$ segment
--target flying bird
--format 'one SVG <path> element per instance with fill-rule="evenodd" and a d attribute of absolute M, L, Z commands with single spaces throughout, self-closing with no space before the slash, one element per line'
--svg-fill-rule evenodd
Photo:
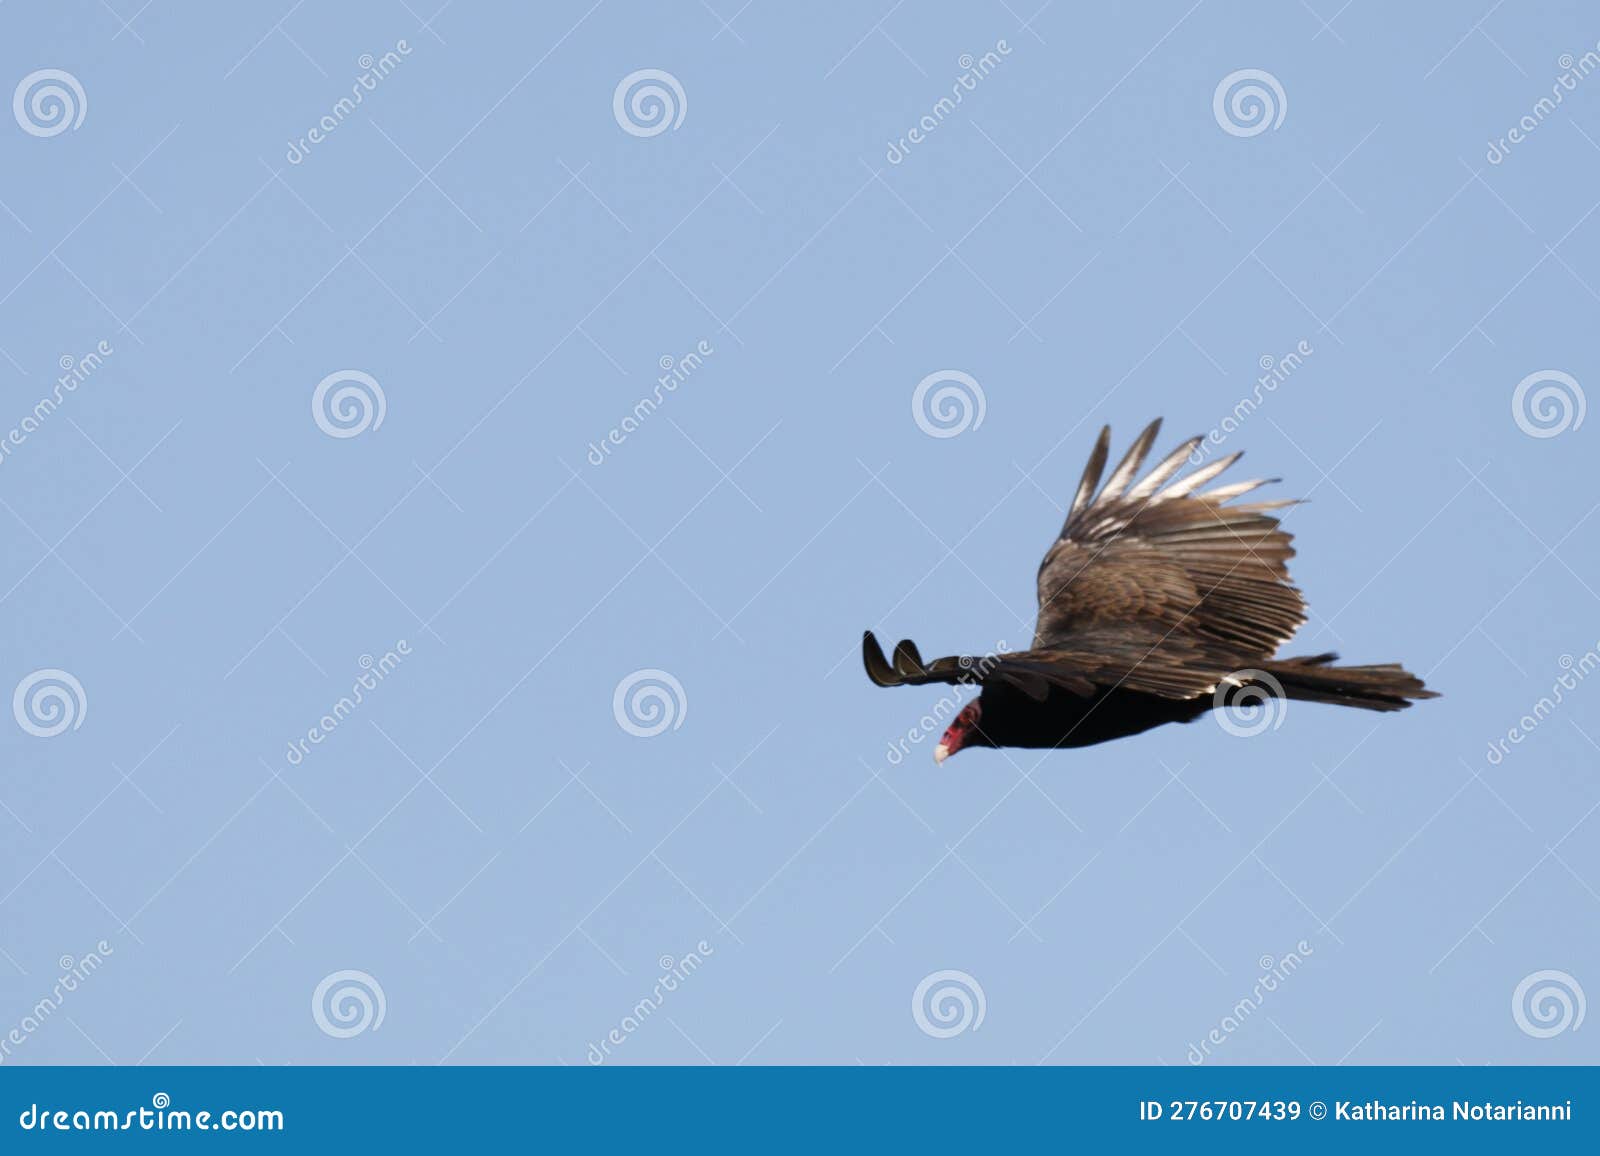
<path fill-rule="evenodd" d="M 1338 666 L 1336 653 L 1274 658 L 1278 649 L 1306 620 L 1304 597 L 1288 578 L 1287 561 L 1295 553 L 1273 510 L 1297 504 L 1295 499 L 1231 503 L 1276 478 L 1207 486 L 1242 455 L 1235 452 L 1175 479 L 1203 439 L 1188 440 L 1135 481 L 1162 424 L 1159 417 L 1141 433 L 1102 486 L 1110 445 L 1110 427 L 1102 428 L 1058 537 L 1045 554 L 1037 575 L 1038 618 L 1030 649 L 977 656 L 949 656 L 925 663 L 912 641 L 901 641 L 889 661 L 870 630 L 863 637 L 866 673 L 879 687 L 940 683 L 981 686 L 981 693 L 960 710 L 934 750 L 936 763 L 968 747 L 1066 748 L 1087 746 L 1139 733 L 1168 722 L 1188 722 L 1233 698 L 1262 705 L 1267 696 L 1393 712 L 1437 695 L 1399 664 Z"/>

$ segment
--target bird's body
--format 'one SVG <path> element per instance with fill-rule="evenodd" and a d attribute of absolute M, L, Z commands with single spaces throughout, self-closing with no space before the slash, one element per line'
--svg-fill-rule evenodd
<path fill-rule="evenodd" d="M 1052 687 L 1042 702 L 1001 683 L 983 690 L 981 723 L 965 746 L 987 745 L 1026 748 L 1080 748 L 1136 734 L 1167 723 L 1192 721 L 1212 709 L 1212 698 L 1174 699 L 1116 688 L 1103 689 L 1088 697 Z"/>
<path fill-rule="evenodd" d="M 1252 481 L 1201 489 L 1239 457 L 1234 453 L 1172 481 L 1201 443 L 1192 438 L 1134 482 L 1160 426 L 1159 419 L 1145 429 L 1102 487 L 1111 431 L 1102 430 L 1061 531 L 1042 561 L 1038 576 L 1039 616 L 1031 647 L 1025 651 L 924 661 L 908 640 L 895 648 L 892 665 L 869 631 L 863 641 L 868 676 L 881 687 L 936 682 L 980 685 L 983 693 L 961 711 L 935 751 L 938 761 L 966 747 L 1080 747 L 1132 735 L 1169 722 L 1187 722 L 1226 702 L 1260 706 L 1265 698 L 1316 701 L 1386 711 L 1435 694 L 1397 664 L 1339 667 L 1333 654 L 1277 659 L 1276 651 L 1305 620 L 1305 601 L 1287 576 L 1290 536 L 1271 512 L 1293 501 L 1228 504 L 1265 483 Z"/>

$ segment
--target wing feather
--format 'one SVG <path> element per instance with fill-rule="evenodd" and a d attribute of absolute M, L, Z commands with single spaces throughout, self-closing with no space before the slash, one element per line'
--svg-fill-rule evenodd
<path fill-rule="evenodd" d="M 1142 499 L 1151 496 L 1170 478 L 1179 471 L 1194 451 L 1201 443 L 1201 437 L 1195 437 L 1182 444 L 1167 457 L 1150 470 L 1148 474 L 1127 493 L 1127 499 Z"/>
<path fill-rule="evenodd" d="M 1088 505 L 1101 478 L 1109 452 L 1110 438 L 1110 426 L 1104 426 L 1088 461 L 1068 513 L 1068 521 Z"/>
<path fill-rule="evenodd" d="M 1179 700 L 1214 691 L 1217 677 L 1203 674 L 1224 659 L 1214 644 L 1196 638 L 1180 638 L 1168 645 L 1155 632 L 1141 638 L 1123 630 L 1082 637 L 1077 646 L 1034 649 L 977 656 L 949 656 L 913 666 L 900 660 L 916 648 L 904 641 L 895 647 L 896 660 L 892 666 L 870 630 L 863 637 L 863 661 L 870 680 L 882 687 L 931 684 L 974 685 L 1005 684 L 1037 700 L 1045 699 L 1053 688 L 1087 698 L 1116 686 Z"/>
<path fill-rule="evenodd" d="M 1280 482 L 1278 478 L 1248 480 L 1216 487 L 1203 492 L 1198 496 L 1218 502 L 1226 502 L 1250 492 L 1264 485 Z"/>
<path fill-rule="evenodd" d="M 1163 492 L 1163 497 L 1168 498 L 1181 497 L 1199 488 L 1222 473 L 1242 457 L 1242 451 L 1238 451 L 1216 461 L 1203 466 L 1168 486 Z"/>
<path fill-rule="evenodd" d="M 1288 577 L 1287 562 L 1296 553 L 1274 512 L 1293 503 L 1291 499 L 1228 504 L 1268 482 L 1260 479 L 1205 488 L 1240 458 L 1237 452 L 1178 476 L 1203 440 L 1190 438 L 1135 481 L 1161 426 L 1159 418 L 1143 430 L 1101 486 L 1110 448 L 1110 427 L 1102 430 L 1088 459 L 1060 534 L 1042 561 L 1038 576 L 1039 615 L 1032 646 L 1026 651 L 924 660 L 911 640 L 900 641 L 889 660 L 870 631 L 863 637 L 863 658 L 869 678 L 880 686 L 1001 683 L 1041 701 L 1055 688 L 1088 698 L 1116 687 L 1180 700 L 1211 693 L 1238 669 L 1263 665 L 1306 619 L 1304 599 Z"/>
<path fill-rule="evenodd" d="M 1095 506 L 1102 506 L 1121 496 L 1138 471 L 1161 427 L 1161 419 L 1157 418 L 1148 425 L 1135 440 L 1106 483 L 1095 502 Z"/>
<path fill-rule="evenodd" d="M 1132 660 L 1151 673 L 1132 672 L 1127 684 L 1147 684 L 1154 692 L 1189 697 L 1209 691 L 1227 672 L 1268 660 L 1305 620 L 1305 601 L 1288 577 L 1287 562 L 1295 553 L 1274 511 L 1295 503 L 1291 500 L 1227 504 L 1267 483 L 1265 478 L 1204 488 L 1239 459 L 1236 452 L 1173 480 L 1202 441 L 1190 438 L 1134 482 L 1161 424 L 1156 420 L 1141 432 L 1096 497 L 1084 497 L 1103 466 L 1108 438 L 1103 432 L 1063 530 L 1042 562 L 1038 578 L 1039 616 L 1033 643 L 1034 651 L 1082 649 L 1087 639 L 1127 660 L 1140 643 L 1150 653 Z M 1132 647 L 1109 645 L 1118 636 L 1132 641 Z"/>

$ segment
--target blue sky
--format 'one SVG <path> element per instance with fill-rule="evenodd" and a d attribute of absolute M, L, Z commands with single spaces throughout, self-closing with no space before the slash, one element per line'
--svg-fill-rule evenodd
<path fill-rule="evenodd" d="M 1188 5 L 802 9 L 594 4 L 499 12 L 388 2 L 246 11 L 111 2 L 0 9 L 0 74 L 16 96 L 0 137 L 0 515 L 10 524 L 0 581 L 14 717 L 0 731 L 0 1028 L 21 1021 L 92 953 L 98 964 L 7 1060 L 584 1061 L 614 1029 L 610 1061 L 1184 1062 L 1210 1032 L 1217 1061 L 1593 1060 L 1595 1044 L 1539 992 L 1600 984 L 1593 660 L 1598 641 L 1593 418 L 1600 98 L 1586 59 L 1600 32 L 1581 6 Z M 1407 663 L 1445 696 L 1393 717 L 1294 703 L 1277 727 L 1241 738 L 1208 719 L 1085 751 L 889 755 L 944 689 L 878 691 L 858 667 L 862 628 L 942 654 L 1027 642 L 1037 566 L 1102 423 L 1124 443 L 1160 414 L 1164 446 L 1215 429 L 1249 474 L 1282 477 L 1312 619 L 1286 649 Z"/>

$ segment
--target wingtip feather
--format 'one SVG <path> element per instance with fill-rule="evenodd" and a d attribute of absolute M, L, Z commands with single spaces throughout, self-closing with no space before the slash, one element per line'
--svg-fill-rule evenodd
<path fill-rule="evenodd" d="M 1146 426 L 1134 441 L 1105 484 L 1097 498 L 1096 502 L 1104 502 L 1121 496 L 1135 476 L 1160 430 L 1163 418 L 1158 417 Z"/>

